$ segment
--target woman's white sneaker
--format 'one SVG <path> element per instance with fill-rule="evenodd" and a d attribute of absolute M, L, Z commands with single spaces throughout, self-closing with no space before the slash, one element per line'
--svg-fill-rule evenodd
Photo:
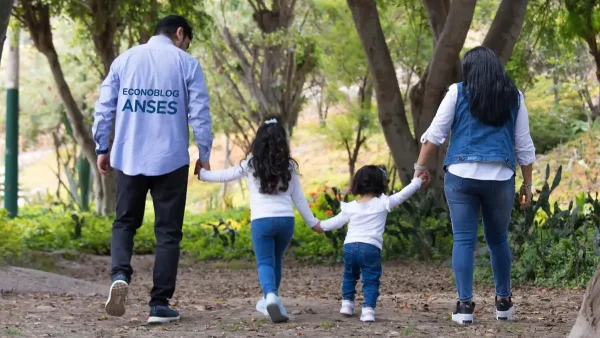
<path fill-rule="evenodd" d="M 498 297 L 497 296 L 495 301 L 496 309 L 496 319 L 499 320 L 509 320 L 513 319 L 514 313 L 514 306 L 511 297 L 498 299 Z"/>
<path fill-rule="evenodd" d="M 462 325 L 469 324 L 473 324 L 473 315 L 475 306 L 475 302 L 462 302 L 458 301 L 457 304 L 456 311 L 452 315 L 452 320 L 457 323 Z"/>
<path fill-rule="evenodd" d="M 363 306 L 361 315 L 360 320 L 364 322 L 375 322 L 375 311 L 373 308 L 369 307 L 364 307 Z"/>
<path fill-rule="evenodd" d="M 354 313 L 354 302 L 353 302 L 349 300 L 342 300 L 342 304 L 341 306 L 340 313 L 347 316 L 352 316 Z"/>

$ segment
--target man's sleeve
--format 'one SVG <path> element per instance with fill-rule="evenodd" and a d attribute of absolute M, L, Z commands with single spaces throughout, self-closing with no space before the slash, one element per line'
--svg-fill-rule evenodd
<path fill-rule="evenodd" d="M 212 119 L 210 114 L 209 101 L 209 97 L 202 69 L 198 62 L 194 59 L 194 64 L 191 68 L 191 76 L 188 85 L 189 100 L 188 113 L 188 121 L 192 128 L 193 134 L 199 150 L 199 158 L 201 162 L 209 162 L 213 142 L 212 125 Z"/>
<path fill-rule="evenodd" d="M 93 138 L 96 145 L 96 154 L 107 154 L 109 151 L 109 139 L 112 128 L 112 122 L 114 118 L 117 107 L 118 93 L 120 86 L 119 78 L 116 69 L 117 68 L 116 64 L 118 60 L 117 58 L 111 66 L 108 75 L 101 85 L 99 97 L 95 104 L 94 123 L 92 129 Z"/>

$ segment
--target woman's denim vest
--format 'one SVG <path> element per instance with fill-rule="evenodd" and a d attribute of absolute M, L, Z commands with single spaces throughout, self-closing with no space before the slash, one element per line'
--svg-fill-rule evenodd
<path fill-rule="evenodd" d="M 455 117 L 451 129 L 451 134 L 450 143 L 444 164 L 444 168 L 452 164 L 478 162 L 498 162 L 507 164 L 514 172 L 516 168 L 515 159 L 515 123 L 518 110 L 511 111 L 511 118 L 505 125 L 498 127 L 487 125 L 472 116 L 469 107 L 469 101 L 463 92 L 463 82 L 457 84 L 458 90 L 457 96 Z"/>

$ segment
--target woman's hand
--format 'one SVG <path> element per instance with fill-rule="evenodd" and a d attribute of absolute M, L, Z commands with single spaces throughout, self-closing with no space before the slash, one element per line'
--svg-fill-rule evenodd
<path fill-rule="evenodd" d="M 524 210 L 531 205 L 532 197 L 533 195 L 531 189 L 531 184 L 522 184 L 519 195 L 519 201 L 521 205 L 521 210 Z"/>
<path fill-rule="evenodd" d="M 430 181 L 430 175 L 428 171 L 424 170 L 415 170 L 415 172 L 413 178 L 419 178 L 422 180 L 421 187 L 422 188 L 426 188 Z"/>

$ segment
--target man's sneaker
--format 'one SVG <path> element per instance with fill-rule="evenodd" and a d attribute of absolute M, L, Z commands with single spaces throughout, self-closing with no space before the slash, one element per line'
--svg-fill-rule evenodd
<path fill-rule="evenodd" d="M 257 302 L 256 306 L 256 310 L 264 315 L 268 317 L 269 315 L 269 313 L 267 311 L 267 303 L 265 298 L 263 297 Z"/>
<path fill-rule="evenodd" d="M 108 299 L 105 305 L 105 310 L 108 315 L 113 316 L 122 316 L 126 313 L 125 302 L 127 297 L 128 291 L 128 286 L 129 282 L 125 275 L 121 274 L 113 276 Z"/>
<path fill-rule="evenodd" d="M 172 309 L 167 306 L 151 306 L 150 314 L 147 322 L 150 324 L 161 323 L 166 323 L 179 320 L 180 316 L 178 312 Z"/>
<path fill-rule="evenodd" d="M 360 320 L 364 322 L 375 322 L 375 311 L 373 308 L 369 307 L 364 307 L 363 306 L 361 315 Z"/>
<path fill-rule="evenodd" d="M 349 300 L 342 300 L 342 304 L 341 306 L 340 313 L 347 316 L 352 316 L 354 312 L 354 302 Z"/>
<path fill-rule="evenodd" d="M 473 324 L 473 315 L 475 306 L 475 302 L 462 302 L 458 301 L 457 304 L 456 311 L 452 315 L 452 320 L 457 323 L 462 325 L 467 324 Z"/>
<path fill-rule="evenodd" d="M 266 298 L 266 308 L 269 315 L 271 319 L 274 323 L 286 322 L 289 318 L 285 309 L 283 306 L 281 301 L 279 297 L 273 293 L 269 293 Z"/>
<path fill-rule="evenodd" d="M 497 296 L 495 301 L 496 309 L 496 319 L 499 320 L 510 320 L 513 318 L 514 312 L 514 308 L 513 303 L 510 296 L 508 299 L 504 298 L 503 298 L 499 300 Z"/>

